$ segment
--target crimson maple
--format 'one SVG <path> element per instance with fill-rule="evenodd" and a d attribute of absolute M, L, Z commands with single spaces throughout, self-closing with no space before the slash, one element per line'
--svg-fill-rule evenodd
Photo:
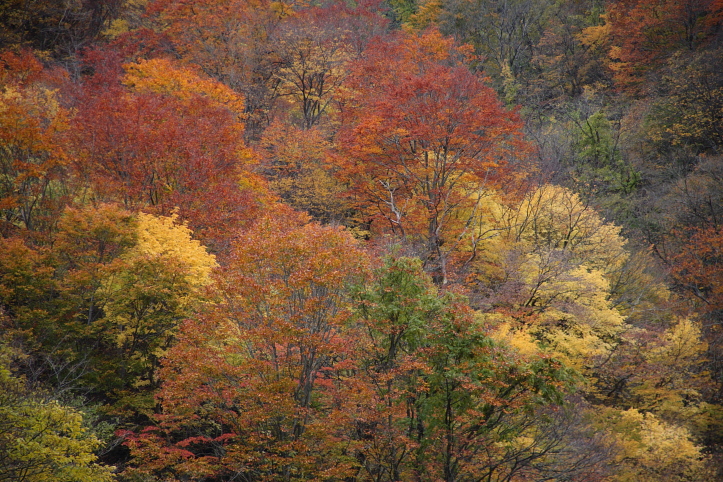
<path fill-rule="evenodd" d="M 481 77 L 470 72 L 463 62 L 466 51 L 432 29 L 420 36 L 400 35 L 388 40 L 373 41 L 361 60 L 356 64 L 348 82 L 348 95 L 342 107 L 343 125 L 338 137 L 341 149 L 336 161 L 340 177 L 349 184 L 361 207 L 371 218 L 377 230 L 387 230 L 416 245 L 428 271 L 434 272 L 437 280 L 444 283 L 448 276 L 448 262 L 472 223 L 483 192 L 500 182 L 511 170 L 509 161 L 525 150 L 521 137 L 521 124 L 516 113 L 505 109 L 494 92 Z"/>
<path fill-rule="evenodd" d="M 244 101 L 234 101 L 229 89 L 165 61 L 165 69 L 152 69 L 146 64 L 135 64 L 134 83 L 127 87 L 120 81 L 128 82 L 130 74 L 124 76 L 118 57 L 96 52 L 89 55 L 89 60 L 96 69 L 96 74 L 86 80 L 79 95 L 78 112 L 74 122 L 75 171 L 92 189 L 93 198 L 100 201 L 118 201 L 129 209 L 144 209 L 167 216 L 177 207 L 182 218 L 190 221 L 191 228 L 214 250 L 223 250 L 226 245 L 223 234 L 229 226 L 237 226 L 253 218 L 265 197 L 263 182 L 245 168 L 250 160 L 242 140 L 244 124 L 235 105 Z"/>

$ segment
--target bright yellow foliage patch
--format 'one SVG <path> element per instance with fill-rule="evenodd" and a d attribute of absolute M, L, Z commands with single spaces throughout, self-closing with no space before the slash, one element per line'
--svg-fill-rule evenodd
<path fill-rule="evenodd" d="M 187 269 L 187 279 L 192 285 L 199 287 L 209 284 L 211 271 L 218 266 L 215 259 L 198 240 L 192 239 L 192 231 L 184 224 L 179 223 L 176 215 L 164 217 L 138 213 L 138 244 L 127 253 L 128 259 L 151 257 L 171 258 Z"/>
<path fill-rule="evenodd" d="M 113 338 L 126 363 L 138 368 L 140 377 L 132 382 L 138 387 L 148 383 L 159 360 L 173 343 L 176 330 L 180 321 L 192 315 L 206 298 L 204 288 L 211 283 L 211 272 L 217 265 L 214 256 L 208 253 L 201 243 L 193 239 L 191 230 L 177 221 L 177 216 L 162 217 L 141 213 L 137 214 L 137 243 L 122 254 L 120 266 L 108 273 L 99 295 L 106 300 L 104 307 L 107 334 Z"/>
<path fill-rule="evenodd" d="M 0 478 L 17 482 L 108 482 L 113 480 L 112 467 L 97 466 L 94 451 L 101 443 L 82 426 L 82 414 L 53 400 L 48 400 L 27 391 L 22 380 L 13 376 L 7 367 L 8 361 L 4 353 L 0 352 Z"/>
<path fill-rule="evenodd" d="M 621 468 L 614 480 L 622 482 L 645 482 L 699 480 L 707 480 L 705 474 L 704 458 L 701 453 L 701 448 L 692 441 L 690 432 L 686 429 L 663 421 L 651 413 L 642 413 L 635 408 L 620 412 L 610 409 L 611 421 L 613 421 L 613 435 L 622 451 L 617 458 Z"/>
<path fill-rule="evenodd" d="M 529 304 L 541 306 L 540 321 L 529 328 L 531 334 L 549 343 L 551 349 L 569 366 L 581 368 L 590 362 L 593 357 L 606 355 L 612 347 L 611 341 L 625 329 L 624 317 L 611 306 L 607 299 L 609 284 L 601 271 L 578 266 L 561 271 L 558 276 L 550 279 L 545 278 L 547 265 L 541 264 L 539 256 L 529 255 L 529 262 L 523 265 L 523 278 L 530 290 Z"/>

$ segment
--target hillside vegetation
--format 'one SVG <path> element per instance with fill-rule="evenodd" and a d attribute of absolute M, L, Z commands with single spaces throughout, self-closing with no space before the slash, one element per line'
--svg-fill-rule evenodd
<path fill-rule="evenodd" d="M 0 481 L 169 481 L 579 481 L 622 482 L 715 481 L 723 474 L 723 0 L 376 0 L 280 1 L 254 0 L 0 0 Z"/>

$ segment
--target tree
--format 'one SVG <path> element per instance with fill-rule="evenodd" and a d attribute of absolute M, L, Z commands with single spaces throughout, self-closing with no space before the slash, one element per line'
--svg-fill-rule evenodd
<path fill-rule="evenodd" d="M 93 452 L 101 442 L 82 425 L 82 414 L 26 387 L 24 380 L 13 375 L 10 369 L 11 353 L 4 343 L 0 347 L 0 481 L 37 482 L 50 480 L 62 482 L 113 481 L 112 468 L 98 465 Z"/>
<path fill-rule="evenodd" d="M 567 365 L 589 376 L 598 362 L 613 353 L 627 327 L 623 315 L 611 304 L 609 276 L 613 276 L 629 257 L 624 248 L 626 241 L 619 234 L 620 228 L 604 220 L 576 194 L 564 188 L 548 185 L 531 192 L 510 209 L 492 207 L 480 227 L 495 234 L 473 248 L 481 253 L 470 265 L 471 271 L 468 281 L 477 284 L 474 288 L 480 294 L 479 303 L 488 310 L 508 314 L 517 319 L 512 331 L 519 331 L 537 341 Z"/>
<path fill-rule="evenodd" d="M 318 123 L 345 74 L 344 62 L 363 49 L 364 42 L 386 27 L 386 22 L 380 14 L 379 0 L 366 0 L 349 4 L 335 0 L 312 5 L 305 2 L 284 2 L 231 0 L 195 2 L 192 6 L 186 2 L 175 0 L 158 0 L 151 3 L 149 11 L 158 29 L 164 33 L 184 62 L 195 64 L 208 75 L 245 95 L 248 115 L 247 138 L 256 140 L 278 114 L 280 99 L 287 98 L 298 104 L 297 125 L 307 128 Z"/>
<path fill-rule="evenodd" d="M 97 201 L 121 202 L 129 209 L 146 209 L 160 215 L 170 215 L 177 207 L 180 218 L 189 221 L 191 228 L 213 249 L 221 253 L 227 246 L 223 234 L 228 226 L 238 226 L 254 218 L 258 209 L 268 199 L 263 181 L 248 170 L 252 160 L 243 142 L 243 98 L 225 86 L 165 60 L 157 59 L 126 65 L 124 76 L 117 56 L 97 52 L 89 56 L 97 72 L 82 87 L 78 114 L 74 123 L 75 172 L 93 189 L 88 193 Z"/>
<path fill-rule="evenodd" d="M 379 12 L 379 0 L 367 0 L 351 6 L 343 2 L 333 1 L 300 9 L 280 23 L 272 38 L 274 52 L 278 59 L 278 64 L 273 73 L 276 80 L 276 94 L 281 98 L 288 98 L 292 103 L 291 114 L 294 124 L 306 130 L 318 124 L 332 110 L 352 62 L 359 56 L 373 36 L 383 33 L 387 24 Z"/>
<path fill-rule="evenodd" d="M 544 22 L 545 27 L 539 41 L 535 44 L 531 64 L 538 76 L 528 79 L 531 85 L 525 101 L 519 101 L 525 105 L 534 108 L 535 102 L 542 102 L 541 110 L 559 106 L 559 102 L 576 98 L 585 92 L 600 90 L 601 85 L 607 87 L 611 84 L 610 72 L 606 67 L 606 26 L 599 26 L 603 21 L 600 16 L 603 11 L 603 5 L 594 1 L 587 2 L 566 2 L 554 10 L 548 21 Z"/>
<path fill-rule="evenodd" d="M 361 279 L 367 261 L 344 230 L 308 223 L 308 217 L 284 209 L 259 221 L 236 240 L 231 262 L 217 282 L 221 301 L 207 316 L 189 320 L 184 326 L 179 344 L 171 349 L 161 376 L 164 382 L 159 398 L 164 411 L 156 418 L 157 425 L 127 439 L 136 460 L 135 473 L 154 473 L 168 478 L 237 476 L 250 480 L 303 480 L 348 473 L 349 461 L 339 456 L 341 448 L 336 439 L 339 406 L 345 398 L 337 394 L 338 380 L 349 367 L 348 350 L 353 340 L 346 336 L 351 315 L 347 287 Z"/>
<path fill-rule="evenodd" d="M 701 453 L 701 447 L 694 444 L 688 431 L 684 428 L 661 420 L 651 413 L 642 413 L 634 408 L 616 413 L 609 410 L 602 410 L 613 426 L 614 436 L 618 438 L 621 452 L 618 457 L 619 469 L 617 476 L 618 480 L 663 481 L 714 480 L 714 476 L 705 464 L 705 457 Z"/>
<path fill-rule="evenodd" d="M 689 230 L 686 237 L 688 242 L 683 244 L 679 253 L 674 257 L 671 272 L 674 281 L 685 297 L 700 315 L 700 319 L 708 346 L 709 363 L 712 370 L 712 377 L 717 383 L 717 391 L 720 393 L 723 380 L 720 375 L 720 368 L 723 363 L 723 357 L 721 348 L 723 344 L 723 335 L 720 328 L 720 320 L 723 313 L 723 292 L 720 287 L 723 280 L 723 236 L 719 227 L 702 227 Z"/>
<path fill-rule="evenodd" d="M 279 122 L 274 122 L 265 131 L 258 150 L 263 157 L 266 176 L 269 180 L 269 188 L 280 196 L 282 200 L 293 208 L 305 211 L 321 222 L 352 224 L 347 221 L 353 215 L 352 204 L 345 194 L 345 186 L 334 176 L 327 163 L 327 159 L 332 148 L 331 142 L 326 138 L 321 128 L 316 127 L 304 130 L 297 127 Z"/>
<path fill-rule="evenodd" d="M 377 481 L 407 480 L 413 478 L 440 480 L 507 480 L 535 468 L 561 440 L 551 435 L 530 416 L 539 406 L 560 404 L 569 373 L 554 360 L 521 354 L 493 340 L 483 319 L 474 315 L 463 297 L 449 293 L 439 294 L 418 259 L 388 258 L 371 283 L 357 294 L 363 342 L 358 348 L 359 370 L 357 378 L 369 387 L 365 398 L 354 397 L 359 408 L 355 417 L 356 456 L 367 478 Z"/>
<path fill-rule="evenodd" d="M 25 51 L 19 54 L 4 52 L 0 58 L 0 154 L 0 235 L 6 237 L 19 231 L 27 235 L 34 232 L 47 233 L 62 208 L 64 191 L 63 186 L 68 160 L 63 136 L 68 129 L 69 113 L 61 104 L 56 90 L 52 88 L 52 72 L 44 68 L 38 59 L 29 52 Z"/>
<path fill-rule="evenodd" d="M 3 288 L 3 308 L 8 317 L 4 321 L 4 340 L 22 347 L 32 356 L 23 359 L 24 371 L 32 383 L 46 383 L 58 395 L 70 390 L 78 390 L 91 374 L 89 370 L 89 355 L 97 346 L 97 332 L 93 329 L 103 314 L 103 298 L 98 296 L 106 270 L 119 264 L 119 256 L 136 242 L 135 224 L 130 214 L 106 204 L 95 209 L 67 209 L 59 220 L 52 250 L 45 247 L 34 248 L 16 238 L 6 241 L 3 259 L 0 263 L 0 277 Z"/>
<path fill-rule="evenodd" d="M 622 86 L 629 88 L 634 94 L 644 88 L 645 77 L 649 72 L 658 70 L 673 52 L 680 50 L 693 52 L 713 33 L 720 20 L 721 5 L 713 0 L 657 0 L 652 2 L 636 0 L 624 0 L 610 5 L 608 9 L 607 21 L 610 25 L 611 47 L 608 55 L 612 61 L 611 66 L 615 72 L 616 81 Z"/>
<path fill-rule="evenodd" d="M 553 1 L 537 2 L 526 0 L 450 0 L 441 2 L 441 10 L 438 15 L 439 28 L 444 34 L 453 36 L 459 41 L 473 45 L 482 62 L 484 70 L 494 78 L 496 87 L 504 87 L 507 92 L 509 100 L 513 100 L 515 86 L 530 67 L 530 63 L 551 11 L 556 5 Z"/>
<path fill-rule="evenodd" d="M 122 0 L 103 0 L 91 2 L 83 1 L 70 3 L 58 0 L 34 0 L 22 2 L 14 0 L 5 0 L 0 3 L 0 50 L 10 50 L 22 48 L 31 48 L 37 51 L 51 54 L 60 58 L 66 58 L 75 55 L 97 38 L 102 31 L 118 13 Z"/>
<path fill-rule="evenodd" d="M 360 341 L 356 355 L 359 372 L 356 376 L 365 389 L 354 399 L 359 408 L 353 418 L 355 431 L 350 435 L 359 441 L 355 456 L 364 473 L 372 480 L 381 482 L 411 478 L 417 470 L 418 454 L 424 434 L 425 421 L 421 409 L 427 388 L 424 378 L 429 372 L 429 367 L 421 358 L 420 351 L 426 346 L 432 322 L 444 313 L 445 303 L 438 296 L 428 276 L 423 273 L 421 261 L 417 259 L 388 257 L 382 269 L 378 269 L 371 283 L 355 292 L 360 328 Z"/>
<path fill-rule="evenodd" d="M 541 253 L 547 250 L 559 250 L 569 252 L 574 260 L 589 267 L 612 272 L 628 255 L 623 249 L 627 241 L 620 235 L 621 228 L 604 220 L 596 210 L 576 193 L 566 188 L 552 185 L 544 185 L 526 194 L 519 204 L 511 209 L 503 211 L 500 220 L 511 242 L 529 243 L 530 252 Z"/>
<path fill-rule="evenodd" d="M 55 288 L 55 283 L 53 279 L 53 269 L 48 266 L 46 253 L 29 247 L 18 237 L 11 238 L 0 238 L 0 308 L 4 316 L 2 320 L 4 329 L 10 329 L 9 324 L 16 324 L 17 328 L 24 329 L 32 325 L 33 319 L 47 317 L 47 311 L 52 304 L 52 294 Z"/>
<path fill-rule="evenodd" d="M 149 4 L 147 12 L 155 29 L 162 32 L 184 63 L 195 65 L 208 76 L 243 94 L 246 102 L 246 111 L 249 116 L 247 135 L 251 138 L 257 137 L 268 122 L 275 97 L 273 71 L 277 57 L 274 53 L 270 40 L 280 20 L 293 13 L 292 4 L 264 0 L 207 0 L 191 3 L 179 0 L 155 0 Z"/>
<path fill-rule="evenodd" d="M 707 153 L 718 154 L 723 143 L 723 126 L 720 119 L 723 106 L 720 99 L 723 93 L 723 77 L 714 66 L 721 53 L 721 49 L 709 49 L 691 56 L 688 52 L 680 52 L 672 55 L 663 71 L 661 86 L 664 95 L 655 104 L 649 117 L 648 138 L 662 149 L 676 148 L 689 150 L 696 154 Z"/>
<path fill-rule="evenodd" d="M 533 280 L 520 274 L 517 270 L 528 262 L 538 274 L 540 286 L 552 280 L 557 276 L 583 265 L 588 269 L 597 271 L 604 276 L 611 275 L 629 258 L 624 248 L 626 241 L 620 234 L 620 227 L 605 222 L 590 204 L 583 201 L 579 195 L 566 188 L 552 185 L 543 185 L 528 192 L 519 200 L 504 201 L 492 192 L 486 199 L 484 209 L 480 209 L 475 231 L 470 232 L 466 249 L 472 252 L 467 268 L 468 282 L 474 284 L 477 278 L 480 282 L 474 289 L 484 293 L 497 290 L 502 282 L 515 291 L 515 296 L 523 296 L 518 283 L 524 279 Z M 526 300 L 517 299 L 524 304 L 535 298 L 533 289 Z M 527 276 L 535 277 L 530 272 Z"/>
<path fill-rule="evenodd" d="M 425 469 L 435 478 L 451 482 L 459 479 L 502 480 L 522 475 L 546 457 L 548 451 L 560 441 L 552 437 L 547 439 L 542 422 L 538 425 L 531 415 L 537 407 L 561 405 L 570 373 L 557 359 L 539 357 L 525 358 L 495 343 L 480 323 L 458 315 L 438 319 L 431 339 L 432 343 L 427 358 L 432 370 L 429 380 L 428 439 L 424 452 L 433 454 Z"/>
<path fill-rule="evenodd" d="M 723 309 L 723 297 L 721 291 L 721 264 L 723 252 L 723 237 L 718 227 L 709 227 L 691 230 L 688 240 L 682 251 L 676 258 L 673 268 L 673 275 L 678 282 L 687 292 L 691 297 L 706 306 L 706 311 L 718 311 Z"/>
<path fill-rule="evenodd" d="M 343 107 L 343 125 L 339 134 L 341 149 L 336 161 L 341 179 L 350 184 L 352 194 L 374 222 L 377 230 L 386 229 L 379 222 L 385 222 L 389 231 L 416 245 L 428 271 L 433 272 L 440 283 L 447 283 L 449 258 L 459 245 L 486 189 L 491 187 L 509 172 L 508 161 L 514 148 L 524 150 L 520 137 L 520 124 L 515 114 L 504 109 L 491 89 L 477 76 L 469 72 L 460 59 L 465 50 L 454 47 L 453 42 L 433 30 L 418 36 L 401 36 L 386 42 L 378 41 L 369 47 L 364 58 L 357 62 L 348 83 L 349 93 Z"/>
<path fill-rule="evenodd" d="M 120 410 L 141 411 L 152 408 L 152 393 L 158 386 L 155 371 L 165 350 L 174 343 L 178 323 L 200 308 L 215 260 L 198 241 L 192 239 L 190 230 L 173 219 L 143 214 L 134 215 L 111 205 L 102 205 L 95 208 L 67 209 L 58 224 L 52 249 L 32 249 L 16 239 L 3 240 L 3 254 L 0 258 L 0 302 L 7 317 L 3 322 L 5 340 L 24 347 L 30 355 L 20 363 L 33 383 L 46 383 L 57 395 L 73 392 L 90 395 Z"/>
<path fill-rule="evenodd" d="M 98 379 L 93 382 L 94 386 L 110 392 L 114 398 L 121 399 L 117 405 L 129 404 L 133 409 L 134 399 L 138 394 L 153 391 L 160 386 L 156 372 L 160 365 L 159 361 L 176 341 L 177 329 L 181 321 L 199 310 L 206 299 L 205 287 L 211 283 L 211 272 L 217 265 L 213 256 L 208 254 L 205 247 L 192 238 L 191 230 L 179 223 L 176 216 L 166 218 L 140 213 L 135 217 L 137 224 L 137 243 L 121 255 L 121 264 L 108 267 L 96 296 L 102 303 L 103 317 L 94 323 L 103 340 L 93 369 Z"/>
<path fill-rule="evenodd" d="M 349 38 L 353 33 L 337 24 L 330 24 L 329 18 L 337 19 L 331 11 L 322 16 L 321 9 L 313 9 L 303 11 L 287 21 L 280 27 L 275 39 L 275 49 L 279 58 L 279 67 L 273 75 L 278 81 L 278 95 L 290 98 L 298 107 L 300 119 L 296 123 L 305 130 L 317 125 L 339 89 L 346 74 L 346 63 L 352 58 L 353 46 Z"/>
<path fill-rule="evenodd" d="M 352 281 L 359 268 L 358 260 L 340 254 L 355 254 L 347 235 L 341 241 L 336 230 L 310 225 L 292 226 L 292 218 L 263 220 L 239 241 L 237 265 L 229 267 L 220 284 L 225 302 L 207 316 L 185 323 L 181 342 L 171 350 L 161 375 L 165 382 L 159 397 L 164 411 L 156 417 L 157 425 L 136 434 L 125 433 L 134 458 L 132 473 L 170 479 L 239 477 L 249 480 L 288 480 L 360 478 L 381 481 L 400 480 L 411 477 L 455 480 L 479 474 L 496 481 L 532 468 L 535 461 L 549 458 L 561 439 L 547 431 L 537 437 L 534 426 L 536 407 L 560 402 L 568 374 L 554 359 L 522 357 L 487 338 L 483 324 L 474 319 L 461 298 L 439 294 L 417 259 L 388 260 L 369 286 L 356 289 L 359 317 L 353 317 L 342 283 Z M 527 438 L 535 443 L 514 442 Z"/>
<path fill-rule="evenodd" d="M 628 273 L 631 254 L 625 250 L 626 241 L 620 234 L 620 228 L 605 221 L 574 192 L 549 184 L 531 192 L 512 209 L 491 205 L 481 226 L 495 235 L 477 246 L 480 254 L 470 266 L 480 283 L 474 288 L 478 293 L 477 301 L 487 312 L 484 317 L 497 326 L 493 336 L 511 344 L 525 354 L 550 353 L 583 376 L 579 388 L 593 407 L 576 401 L 578 408 L 606 433 L 603 444 L 623 450 L 629 442 L 619 438 L 619 427 L 610 420 L 621 418 L 630 407 L 650 413 L 661 433 L 684 437 L 693 451 L 677 460 L 678 470 L 699 474 L 693 477 L 707 477 L 696 459 L 699 448 L 687 438 L 696 427 L 688 421 L 704 416 L 706 407 L 701 398 L 707 386 L 703 370 L 705 346 L 697 323 L 675 317 L 665 307 L 671 293 L 660 284 L 641 288 L 642 283 L 653 284 L 648 276 Z M 657 478 L 640 451 L 631 456 L 640 466 L 639 477 Z M 658 450 L 647 445 L 642 451 Z M 635 300 L 625 299 L 636 293 Z"/>

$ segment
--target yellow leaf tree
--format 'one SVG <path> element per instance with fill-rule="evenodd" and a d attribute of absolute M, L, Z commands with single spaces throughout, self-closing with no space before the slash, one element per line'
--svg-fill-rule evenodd
<path fill-rule="evenodd" d="M 217 266 L 215 260 L 197 240 L 192 239 L 192 233 L 188 227 L 179 223 L 176 216 L 162 217 L 141 213 L 136 216 L 137 224 L 137 243 L 123 254 L 118 265 L 108 270 L 104 277 L 97 297 L 105 301 L 103 307 L 104 317 L 97 322 L 112 353 L 109 369 L 117 380 L 123 382 L 119 388 L 123 390 L 148 386 L 152 388 L 156 386 L 155 370 L 159 367 L 159 360 L 175 340 L 176 329 L 181 320 L 191 315 L 200 308 L 205 296 L 204 289 L 211 281 L 211 271 Z"/>
<path fill-rule="evenodd" d="M 97 465 L 94 451 L 100 444 L 99 440 L 83 426 L 81 413 L 27 388 L 24 380 L 13 375 L 9 368 L 11 357 L 10 350 L 0 344 L 0 480 L 19 482 L 109 482 L 113 479 L 112 468 Z"/>

